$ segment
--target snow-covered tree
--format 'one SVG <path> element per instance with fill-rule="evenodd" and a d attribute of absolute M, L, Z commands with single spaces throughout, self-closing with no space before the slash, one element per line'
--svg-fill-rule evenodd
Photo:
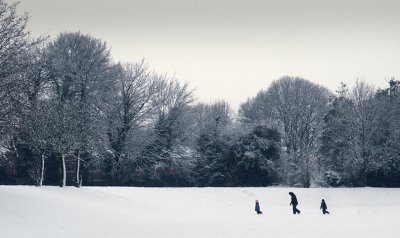
<path fill-rule="evenodd" d="M 273 82 L 267 90 L 259 92 L 256 97 L 252 99 L 246 104 L 242 104 L 241 115 L 242 120 L 250 122 L 255 119 L 254 123 L 260 123 L 277 128 L 281 132 L 287 154 L 284 164 L 284 174 L 288 175 L 287 180 L 288 184 L 300 183 L 306 187 L 310 186 L 312 175 L 312 169 L 313 162 L 317 157 L 318 139 L 321 131 L 322 119 L 327 109 L 329 97 L 331 93 L 325 88 L 298 77 L 287 77 L 287 76 Z"/>
<path fill-rule="evenodd" d="M 36 154 L 40 157 L 39 162 L 33 166 L 31 175 L 34 179 L 37 186 L 42 186 L 44 180 L 45 170 L 45 159 L 49 156 L 51 152 L 54 133 L 53 126 L 54 128 L 53 119 L 53 113 L 50 102 L 46 101 L 39 101 L 34 105 L 34 110 L 30 111 L 24 115 L 22 124 L 21 129 L 25 140 L 27 144 L 28 143 L 34 154 Z"/>
<path fill-rule="evenodd" d="M 120 163 L 121 156 L 126 155 L 126 142 L 131 133 L 137 129 L 146 125 L 151 116 L 155 107 L 151 102 L 155 95 L 158 91 L 160 82 L 157 76 L 148 71 L 143 60 L 141 63 L 133 64 L 126 64 L 123 68 L 117 84 L 117 91 L 112 104 L 112 108 L 109 112 L 108 119 L 109 124 L 108 129 L 108 138 L 111 144 L 111 148 L 113 149 L 114 157 L 116 163 Z"/>
<path fill-rule="evenodd" d="M 157 168 L 168 166 L 177 158 L 188 158 L 184 155 L 187 150 L 179 148 L 187 138 L 188 134 L 183 120 L 185 115 L 194 99 L 192 90 L 190 90 L 188 84 L 183 84 L 175 79 L 168 79 L 162 77 L 159 86 L 159 90 L 152 102 L 156 109 L 155 113 L 152 118 L 152 124 L 153 126 L 148 143 L 141 153 L 138 165 L 142 170 L 149 171 L 149 173 L 154 175 L 153 178 L 157 179 Z M 180 156 L 176 157 L 179 151 L 184 153 Z"/>
<path fill-rule="evenodd" d="M 27 79 L 27 72 L 31 72 L 32 66 L 32 57 L 34 54 L 32 51 L 43 39 L 33 39 L 30 35 L 27 25 L 28 17 L 26 14 L 20 16 L 17 12 L 17 3 L 10 4 L 5 1 L 0 1 L 0 144 L 2 148 L 6 148 L 14 157 L 14 159 L 19 158 L 18 144 L 21 144 L 21 130 L 22 122 L 21 118 L 27 105 L 26 97 L 23 95 Z"/>
<path fill-rule="evenodd" d="M 61 130 L 60 141 L 66 142 L 62 146 L 59 142 L 56 148 L 60 149 L 59 153 L 64 157 L 68 153 L 75 153 L 77 160 L 77 186 L 81 183 L 79 174 L 81 158 L 82 153 L 102 148 L 103 146 L 98 139 L 105 136 L 105 128 L 101 122 L 105 117 L 105 99 L 110 97 L 114 90 L 115 72 L 115 66 L 112 64 L 109 51 L 105 43 L 88 35 L 86 35 L 79 33 L 61 33 L 54 42 L 50 43 L 48 48 L 49 52 L 49 73 L 52 84 L 52 95 L 58 103 L 58 111 L 59 115 L 65 116 L 65 118 L 58 118 L 63 121 L 57 122 L 63 127 L 69 127 L 65 123 L 69 121 L 79 129 L 77 130 Z M 76 135 L 66 135 L 70 132 L 77 133 Z M 65 109 L 68 111 L 63 112 L 59 111 Z M 94 143 L 90 143 L 95 141 L 101 144 Z M 75 141 L 64 141 L 68 139 Z"/>
<path fill-rule="evenodd" d="M 35 42 L 31 40 L 27 26 L 28 16 L 26 15 L 21 16 L 17 14 L 17 3 L 9 4 L 4 1 L 0 1 L 0 75 L 0 103 L 6 103 L 5 97 L 12 93 L 14 88 L 18 87 L 19 80 L 17 78 L 21 72 L 23 72 L 27 63 L 24 57 L 26 52 Z"/>
<path fill-rule="evenodd" d="M 188 113 L 191 115 L 191 119 L 194 129 L 192 138 L 194 141 L 193 147 L 198 151 L 199 155 L 196 161 L 196 170 L 198 183 L 202 185 L 211 185 L 220 172 L 216 165 L 221 161 L 225 149 L 226 151 L 226 135 L 233 122 L 233 114 L 230 105 L 226 102 L 221 100 L 210 104 L 199 103 L 193 106 Z"/>

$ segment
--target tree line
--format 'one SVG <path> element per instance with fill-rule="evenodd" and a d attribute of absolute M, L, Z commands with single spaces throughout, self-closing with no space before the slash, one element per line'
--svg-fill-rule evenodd
<path fill-rule="evenodd" d="M 175 186 L 257 186 L 284 185 L 308 187 L 313 186 L 400 186 L 400 116 L 399 81 L 392 79 L 386 89 L 376 89 L 359 79 L 351 90 L 343 82 L 336 93 L 302 78 L 285 76 L 275 81 L 252 98 L 241 104 L 237 113 L 223 100 L 208 104 L 196 102 L 194 92 L 189 85 L 169 76 L 152 71 L 145 61 L 130 63 L 115 62 L 106 43 L 92 36 L 78 32 L 63 32 L 54 39 L 46 37 L 33 38 L 27 28 L 28 16 L 16 14 L 17 5 L 0 1 L 0 184 L 71 185 Z"/>

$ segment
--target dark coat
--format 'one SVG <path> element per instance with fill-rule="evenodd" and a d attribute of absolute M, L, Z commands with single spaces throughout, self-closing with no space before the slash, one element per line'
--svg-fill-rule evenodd
<path fill-rule="evenodd" d="M 289 194 L 291 197 L 291 201 L 290 205 L 298 205 L 298 203 L 296 195 L 294 193 L 290 192 Z"/>
<path fill-rule="evenodd" d="M 260 206 L 258 200 L 255 205 L 255 211 L 260 212 Z"/>
<path fill-rule="evenodd" d="M 326 204 L 324 200 L 322 200 L 321 204 L 320 209 L 327 210 L 328 209 Z"/>

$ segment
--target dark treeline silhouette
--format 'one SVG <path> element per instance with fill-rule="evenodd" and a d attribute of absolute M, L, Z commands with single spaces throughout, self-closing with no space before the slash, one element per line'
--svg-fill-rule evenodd
<path fill-rule="evenodd" d="M 106 43 L 92 36 L 76 32 L 64 32 L 51 41 L 47 37 L 33 38 L 27 28 L 27 17 L 16 14 L 17 4 L 10 4 L 0 1 L 0 100 L 0 184 L 71 185 L 174 186 L 255 186 L 284 185 L 308 187 L 313 186 L 400 186 L 400 83 L 394 79 L 390 80 L 388 88 L 378 90 L 359 80 L 351 90 L 343 83 L 335 94 L 323 87 L 301 78 L 285 76 L 277 80 L 241 105 L 238 113 L 234 113 L 226 101 L 218 101 L 210 104 L 196 103 L 194 94 L 189 85 L 149 70 L 145 61 L 124 64 L 113 61 Z"/>

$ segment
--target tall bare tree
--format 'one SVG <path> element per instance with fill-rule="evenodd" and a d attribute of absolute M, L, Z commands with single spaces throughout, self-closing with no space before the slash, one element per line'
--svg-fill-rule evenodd
<path fill-rule="evenodd" d="M 306 187 L 310 186 L 312 175 L 312 165 L 317 156 L 318 140 L 321 130 L 323 116 L 327 109 L 329 96 L 332 94 L 325 88 L 298 77 L 287 77 L 287 76 L 273 82 L 267 90 L 259 92 L 257 96 L 249 102 L 250 105 L 242 105 L 242 112 L 249 112 L 256 113 L 249 116 L 245 113 L 241 116 L 248 121 L 254 117 L 260 123 L 260 119 L 264 119 L 261 122 L 271 126 L 276 127 L 282 132 L 286 154 L 286 159 L 283 165 L 285 175 L 289 175 L 287 182 L 293 184 L 300 181 L 302 185 Z"/>
<path fill-rule="evenodd" d="M 24 108 L 25 101 L 22 92 L 25 82 L 27 69 L 31 64 L 30 50 L 42 41 L 42 39 L 35 39 L 31 38 L 27 25 L 28 17 L 26 14 L 22 15 L 18 15 L 17 10 L 18 3 L 9 4 L 5 1 L 0 1 L 0 146 L 6 148 L 18 158 L 18 153 L 17 146 L 19 138 L 19 131 L 21 126 L 21 122 L 20 118 Z"/>
<path fill-rule="evenodd" d="M 39 163 L 34 163 L 31 174 L 34 178 L 37 186 L 42 186 L 44 178 L 45 162 L 45 158 L 50 152 L 50 138 L 52 134 L 49 128 L 51 128 L 51 116 L 50 105 L 47 98 L 48 93 L 49 81 L 47 63 L 47 53 L 44 44 L 32 46 L 26 54 L 26 56 L 28 63 L 21 78 L 20 92 L 21 100 L 23 101 L 21 117 L 20 135 L 25 142 L 29 144 L 34 154 L 40 155 Z"/>
<path fill-rule="evenodd" d="M 344 83 L 338 92 L 338 96 L 333 100 L 331 107 L 325 118 L 325 124 L 322 139 L 321 153 L 328 159 L 327 169 L 340 173 L 339 180 L 343 176 L 344 182 L 363 186 L 367 185 L 367 173 L 375 166 L 373 156 L 379 149 L 374 149 L 374 143 L 378 143 L 376 138 L 382 138 L 382 134 L 389 128 L 391 123 L 386 120 L 380 120 L 379 118 L 385 117 L 384 112 L 390 109 L 390 104 L 385 103 L 386 98 L 376 97 L 376 91 L 373 87 L 362 80 L 357 80 L 353 88 L 348 90 Z"/>
<path fill-rule="evenodd" d="M 377 116 L 377 112 L 376 101 L 374 100 L 375 90 L 373 87 L 362 80 L 357 80 L 355 85 L 350 94 L 350 99 L 354 103 L 354 108 L 352 112 L 351 130 L 354 139 L 348 142 L 353 144 L 351 145 L 352 150 L 350 154 L 354 162 L 361 170 L 362 184 L 367 185 L 367 173 L 370 165 L 371 147 L 371 143 L 374 130 L 374 123 Z"/>
<path fill-rule="evenodd" d="M 177 139 L 182 139 L 182 135 L 185 133 L 184 128 L 179 127 L 180 120 L 189 107 L 188 107 L 194 100 L 193 91 L 189 89 L 188 83 L 182 84 L 178 81 L 174 79 L 170 80 L 166 80 L 164 79 L 159 86 L 161 89 L 160 93 L 158 93 L 156 98 L 154 99 L 153 104 L 157 106 L 157 113 L 155 119 L 155 133 L 157 140 L 161 140 L 161 145 L 168 149 L 172 148 Z"/>
<path fill-rule="evenodd" d="M 105 129 L 99 119 L 105 116 L 105 110 L 103 107 L 105 103 L 105 98 L 110 98 L 109 94 L 113 93 L 115 77 L 115 67 L 111 61 L 109 50 L 104 42 L 90 36 L 78 33 L 63 33 L 58 36 L 56 40 L 49 45 L 49 72 L 53 87 L 53 92 L 52 96 L 59 102 L 59 109 L 69 109 L 64 113 L 60 113 L 60 115 L 68 116 L 72 113 L 73 117 L 72 122 L 80 129 L 74 132 L 79 134 L 66 136 L 66 131 L 62 134 L 64 139 L 71 139 L 76 140 L 65 143 L 72 146 L 61 147 L 57 145 L 60 154 L 71 153 L 76 153 L 77 175 L 77 186 L 81 184 L 79 172 L 80 170 L 81 154 L 95 148 L 91 142 L 101 137 L 105 134 L 103 130 Z M 73 149 L 74 151 L 65 151 L 66 148 Z M 99 149 L 103 145 L 97 145 Z M 62 166 L 65 167 L 64 161 Z"/>
<path fill-rule="evenodd" d="M 159 77 L 148 70 L 143 59 L 140 63 L 132 64 L 125 64 L 122 69 L 117 85 L 117 89 L 111 109 L 108 116 L 108 136 L 113 152 L 113 160 L 111 166 L 112 174 L 118 173 L 119 168 L 122 159 L 131 157 L 132 151 L 127 150 L 127 141 L 132 141 L 133 138 L 138 138 L 133 134 L 148 124 L 151 117 L 156 107 L 152 102 L 156 95 L 160 90 L 161 81 Z M 137 154 L 140 152 L 138 151 L 133 152 Z"/>
<path fill-rule="evenodd" d="M 186 152 L 178 148 L 187 138 L 188 134 L 183 120 L 185 115 L 194 99 L 193 96 L 193 91 L 189 89 L 189 85 L 180 83 L 177 79 L 168 79 L 164 77 L 160 77 L 159 92 L 152 101 L 152 104 L 157 107 L 155 113 L 153 116 L 152 120 L 153 130 L 148 145 L 143 150 L 141 154 L 141 159 L 138 164 L 146 169 L 144 170 L 149 170 L 152 178 L 159 178 L 159 174 L 158 171 L 164 171 L 160 168 L 176 168 L 181 166 L 183 161 L 179 158 L 187 158 L 181 154 Z"/>

